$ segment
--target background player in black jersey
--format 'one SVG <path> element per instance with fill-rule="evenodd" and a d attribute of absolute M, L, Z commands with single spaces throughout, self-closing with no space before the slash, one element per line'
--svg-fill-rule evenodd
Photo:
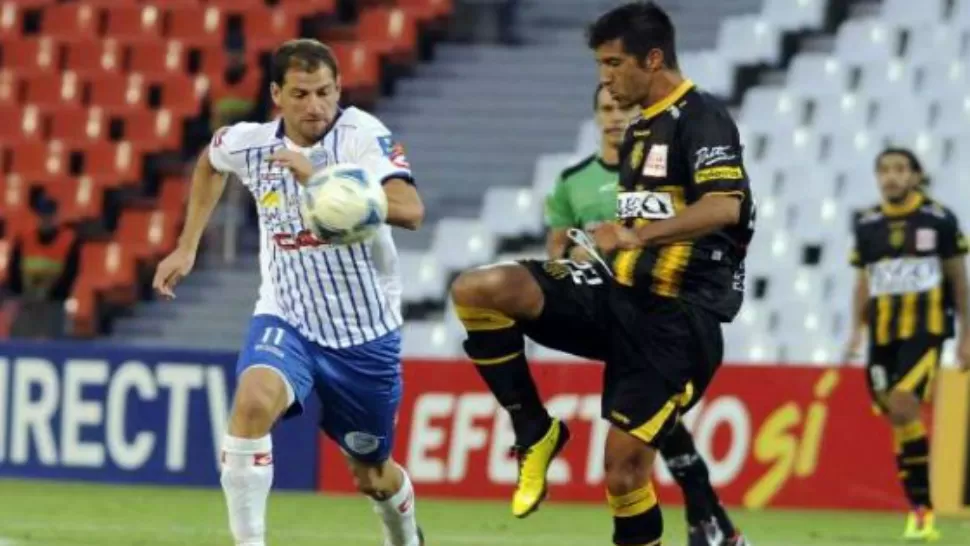
<path fill-rule="evenodd" d="M 953 312 L 958 315 L 961 332 L 958 338 L 957 357 L 964 369 L 970 368 L 970 319 L 968 315 L 967 282 L 964 260 L 967 243 L 952 212 L 922 192 L 926 179 L 919 161 L 910 150 L 892 148 L 884 151 L 876 158 L 876 172 L 883 202 L 860 213 L 854 223 L 855 246 L 851 260 L 858 272 L 853 303 L 853 328 L 846 357 L 853 358 L 867 336 L 869 341 L 868 377 L 870 390 L 877 411 L 885 414 L 892 425 L 897 464 L 903 487 L 911 507 L 904 533 L 905 539 L 931 541 L 939 538 L 932 511 L 929 471 L 929 444 L 920 413 L 921 403 L 930 397 L 944 339 L 953 336 Z"/>
<path fill-rule="evenodd" d="M 463 346 L 493 393 L 511 416 L 519 455 L 519 478 L 512 504 L 513 514 L 522 518 L 538 507 L 546 493 L 546 469 L 570 436 L 564 423 L 550 417 L 542 403 L 524 356 L 524 335 L 550 347 L 605 362 L 602 413 L 612 425 L 606 441 L 605 478 L 614 524 L 613 542 L 618 545 L 659 545 L 664 524 L 650 478 L 654 457 L 681 416 L 701 396 L 721 362 L 723 351 L 721 323 L 732 320 L 740 307 L 744 282 L 743 259 L 752 234 L 754 211 L 736 127 L 723 105 L 682 78 L 677 67 L 673 26 L 666 13 L 650 1 L 624 4 L 600 17 L 589 29 L 589 46 L 595 50 L 601 81 L 623 107 L 643 107 L 641 114 L 627 130 L 621 152 L 617 220 L 595 229 L 592 263 L 526 261 L 518 264 L 490 266 L 462 273 L 451 287 L 457 312 L 469 335 Z M 744 544 L 742 536 L 726 538 L 730 545 Z"/>

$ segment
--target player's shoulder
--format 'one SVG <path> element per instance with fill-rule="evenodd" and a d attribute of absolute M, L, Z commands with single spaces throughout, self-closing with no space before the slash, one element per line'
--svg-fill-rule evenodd
<path fill-rule="evenodd" d="M 919 207 L 919 213 L 929 217 L 937 221 L 946 222 L 957 222 L 957 215 L 950 209 L 932 197 L 925 195 L 923 204 Z"/>
<path fill-rule="evenodd" d="M 212 139 L 212 146 L 226 151 L 230 153 L 240 150 L 267 145 L 275 141 L 279 122 L 274 121 L 266 123 L 240 122 L 225 126 L 217 130 Z"/>
<path fill-rule="evenodd" d="M 678 118 L 687 123 L 693 122 L 710 123 L 725 123 L 735 127 L 736 124 L 725 102 L 718 97 L 706 91 L 695 86 L 690 89 L 679 102 L 673 106 L 678 109 Z"/>
<path fill-rule="evenodd" d="M 594 153 L 572 162 L 560 173 L 559 182 L 565 182 L 569 179 L 580 173 L 592 164 L 598 156 Z"/>
<path fill-rule="evenodd" d="M 371 113 L 356 107 L 349 107 L 342 110 L 334 125 L 335 129 L 342 131 L 365 135 L 380 136 L 385 135 L 390 133 L 389 129 L 378 117 Z"/>
<path fill-rule="evenodd" d="M 858 209 L 853 212 L 853 224 L 856 230 L 863 229 L 867 226 L 877 224 L 885 219 L 885 215 L 882 210 L 881 205 L 875 204 L 864 208 Z"/>

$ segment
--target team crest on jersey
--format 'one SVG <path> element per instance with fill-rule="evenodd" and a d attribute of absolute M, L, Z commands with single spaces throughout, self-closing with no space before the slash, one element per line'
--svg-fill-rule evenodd
<path fill-rule="evenodd" d="M 637 141 L 631 151 L 630 156 L 630 165 L 633 170 L 638 170 L 642 164 L 644 157 L 644 146 L 645 146 L 643 141 Z"/>
<path fill-rule="evenodd" d="M 916 250 L 921 252 L 926 251 L 932 251 L 936 249 L 937 245 L 937 234 L 935 230 L 930 228 L 921 228 L 916 231 L 915 242 Z"/>
<path fill-rule="evenodd" d="M 543 268 L 549 276 L 556 280 L 560 280 L 570 275 L 570 271 L 569 268 L 564 261 L 548 261 L 543 264 Z"/>
<path fill-rule="evenodd" d="M 650 149 L 643 167 L 642 176 L 662 178 L 666 177 L 668 172 L 668 157 L 669 147 L 665 144 L 654 144 Z"/>
<path fill-rule="evenodd" d="M 890 226 L 889 242 L 892 247 L 897 248 L 901 248 L 905 242 L 905 229 L 906 225 L 904 221 L 903 222 L 895 223 Z"/>
<path fill-rule="evenodd" d="M 278 191 L 274 190 L 271 190 L 267 192 L 260 198 L 259 203 L 261 207 L 269 209 L 274 208 L 279 208 L 282 202 L 281 198 Z"/>

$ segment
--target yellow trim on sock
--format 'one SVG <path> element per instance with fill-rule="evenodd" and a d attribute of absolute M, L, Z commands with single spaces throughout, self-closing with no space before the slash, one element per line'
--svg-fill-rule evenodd
<path fill-rule="evenodd" d="M 894 442 L 897 446 L 901 446 L 906 443 L 923 438 L 927 435 L 926 429 L 921 421 L 917 420 L 906 425 L 893 427 Z"/>
<path fill-rule="evenodd" d="M 512 360 L 518 357 L 523 354 L 523 351 L 519 351 L 512 354 L 500 357 L 488 359 L 472 360 L 476 365 L 483 366 L 487 366 L 498 365 L 503 364 Z"/>
<path fill-rule="evenodd" d="M 632 492 L 619 496 L 614 496 L 607 492 L 607 499 L 614 516 L 620 518 L 624 518 L 636 516 L 644 513 L 656 506 L 658 502 L 652 482 L 648 482 L 645 486 Z"/>
<path fill-rule="evenodd" d="M 515 320 L 498 311 L 489 309 L 470 307 L 456 306 L 456 314 L 464 326 L 467 331 L 486 331 L 499 330 L 509 328 L 515 325 Z"/>

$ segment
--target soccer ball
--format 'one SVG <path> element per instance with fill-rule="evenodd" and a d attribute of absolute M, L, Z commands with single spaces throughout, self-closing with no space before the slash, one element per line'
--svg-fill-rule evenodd
<path fill-rule="evenodd" d="M 313 174 L 303 189 L 300 198 L 300 210 L 304 225 L 318 238 L 324 241 L 343 243 L 359 242 L 370 238 L 385 221 L 387 214 L 387 199 L 381 185 L 371 179 L 363 168 L 353 163 L 340 163 L 323 169 Z"/>

